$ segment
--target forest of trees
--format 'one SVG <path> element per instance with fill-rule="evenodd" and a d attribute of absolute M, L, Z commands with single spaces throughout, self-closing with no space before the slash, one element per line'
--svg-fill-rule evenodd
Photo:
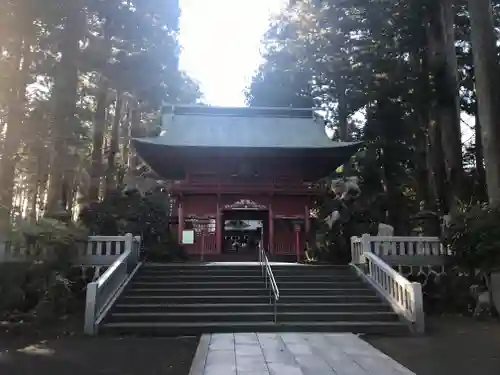
<path fill-rule="evenodd" d="M 362 190 L 384 198 L 389 223 L 397 228 L 413 214 L 426 211 L 446 214 L 461 202 L 500 202 L 500 196 L 500 106 L 497 39 L 500 20 L 500 0 L 292 0 L 273 22 L 264 39 L 264 61 L 247 90 L 248 105 L 256 106 L 323 107 L 327 123 L 335 129 L 335 138 L 345 141 L 364 140 L 364 148 L 346 168 L 346 173 L 361 176 Z M 81 203 L 97 201 L 121 184 L 126 173 L 137 166 L 138 161 L 130 147 L 130 138 L 155 133 L 162 103 L 197 103 L 201 96 L 198 85 L 178 68 L 178 26 L 180 13 L 178 0 L 2 0 L 0 16 L 0 225 L 4 226 L 17 216 L 36 217 L 63 210 L 72 213 Z"/>
<path fill-rule="evenodd" d="M 0 188 L 1 226 L 5 225 L 16 216 L 35 217 L 63 210 L 71 213 L 80 203 L 94 201 L 106 195 L 120 184 L 126 170 L 136 166 L 138 160 L 130 148 L 130 138 L 154 133 L 162 103 L 196 103 L 201 97 L 198 85 L 178 69 L 179 46 L 178 42 L 179 0 L 70 0 L 2 0 L 0 7 Z"/>
<path fill-rule="evenodd" d="M 273 22 L 264 39 L 264 62 L 257 71 L 247 91 L 247 103 L 252 106 L 322 107 L 325 111 L 327 124 L 335 129 L 335 138 L 342 141 L 365 140 L 364 149 L 356 155 L 353 165 L 346 166 L 346 173 L 361 177 L 362 191 L 369 191 L 373 197 L 383 196 L 388 222 L 403 233 L 409 218 L 420 212 L 447 214 L 462 203 L 500 202 L 500 112 L 500 95 L 498 53 L 498 35 L 500 23 L 500 2 L 489 0 L 294 0 Z"/>

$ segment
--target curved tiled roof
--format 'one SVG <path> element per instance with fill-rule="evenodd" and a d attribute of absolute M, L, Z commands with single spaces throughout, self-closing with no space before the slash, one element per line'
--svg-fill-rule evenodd
<path fill-rule="evenodd" d="M 162 121 L 163 133 L 157 137 L 136 139 L 137 142 L 177 147 L 185 147 L 278 148 L 319 149 L 352 146 L 352 143 L 334 142 L 326 134 L 323 120 L 315 117 L 312 109 L 264 108 L 234 108 L 212 107 L 173 107 L 163 113 Z"/>

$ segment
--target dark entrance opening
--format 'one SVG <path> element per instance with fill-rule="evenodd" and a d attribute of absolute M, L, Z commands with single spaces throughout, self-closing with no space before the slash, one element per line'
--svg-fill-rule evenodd
<path fill-rule="evenodd" d="M 237 254 L 255 261 L 258 257 L 258 243 L 262 240 L 264 248 L 267 248 L 269 232 L 268 210 L 242 209 L 223 210 L 222 221 L 223 226 L 222 237 L 222 252 L 228 254 Z"/>

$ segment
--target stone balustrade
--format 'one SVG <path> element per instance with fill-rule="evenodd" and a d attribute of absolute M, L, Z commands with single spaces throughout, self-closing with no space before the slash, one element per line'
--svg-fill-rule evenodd
<path fill-rule="evenodd" d="M 450 252 L 442 245 L 438 237 L 412 237 L 390 236 L 371 236 L 368 234 L 364 234 L 360 237 L 351 236 L 351 254 L 353 264 L 359 264 L 362 253 L 367 252 L 374 254 L 382 259 L 386 263 L 392 266 L 442 266 Z"/>
<path fill-rule="evenodd" d="M 80 266 L 93 266 L 98 267 L 109 266 L 121 255 L 125 252 L 127 240 L 133 235 L 125 235 L 123 236 L 89 236 L 88 240 L 76 244 L 76 255 L 74 258 L 74 264 Z M 26 247 L 18 247 L 8 242 L 4 242 L 0 244 L 0 263 L 9 262 L 23 262 L 48 259 L 55 254 L 51 248 L 38 248 L 34 246 Z"/>

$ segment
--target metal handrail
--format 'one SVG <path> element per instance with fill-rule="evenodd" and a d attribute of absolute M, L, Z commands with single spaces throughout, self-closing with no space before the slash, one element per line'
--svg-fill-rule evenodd
<path fill-rule="evenodd" d="M 266 285 L 266 290 L 269 286 L 269 305 L 273 301 L 274 308 L 273 306 L 274 321 L 276 324 L 277 320 L 277 303 L 279 299 L 280 295 L 278 287 L 273 273 L 266 254 L 263 247 L 261 243 L 259 245 L 259 261 L 262 275 L 264 276 Z"/>

